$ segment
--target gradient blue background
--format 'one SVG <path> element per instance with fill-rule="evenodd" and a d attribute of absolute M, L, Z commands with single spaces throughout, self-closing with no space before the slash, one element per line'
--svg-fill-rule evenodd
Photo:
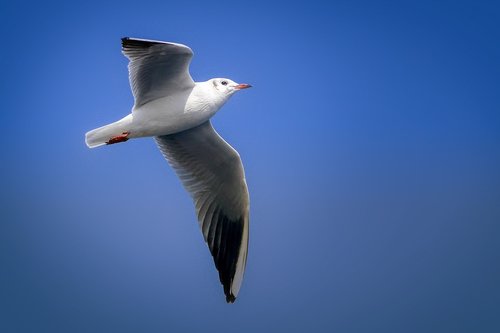
<path fill-rule="evenodd" d="M 500 10 L 496 1 L 406 1 L 262 2 L 233 0 L 202 2 L 164 1 L 0 2 L 1 120 L 0 332 L 500 332 Z M 237 94 L 213 120 L 216 128 L 242 155 L 251 196 L 251 231 L 249 259 L 244 283 L 236 304 L 226 305 L 212 260 L 200 234 L 190 199 L 150 138 L 90 151 L 84 144 L 84 132 L 124 116 L 133 104 L 119 38 L 125 36 L 184 42 L 195 51 L 191 72 L 196 81 L 222 76 L 253 84 L 254 88 Z"/>

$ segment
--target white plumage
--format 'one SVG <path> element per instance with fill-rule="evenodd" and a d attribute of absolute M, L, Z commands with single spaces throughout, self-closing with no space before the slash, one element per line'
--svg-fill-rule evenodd
<path fill-rule="evenodd" d="M 249 219 L 249 197 L 243 167 L 238 152 L 216 133 L 209 120 L 236 91 L 250 87 L 248 84 L 238 84 L 231 80 L 222 78 L 213 79 L 203 82 L 194 82 L 189 73 L 189 66 L 193 53 L 189 47 L 180 44 L 140 39 L 122 38 L 122 51 L 129 60 L 129 78 L 135 101 L 131 114 L 115 122 L 86 133 L 86 143 L 90 148 L 127 141 L 128 139 L 151 136 L 155 138 L 162 153 L 176 172 L 193 199 L 201 230 L 211 252 L 228 302 L 233 302 L 238 294 L 244 274 L 248 249 Z"/>

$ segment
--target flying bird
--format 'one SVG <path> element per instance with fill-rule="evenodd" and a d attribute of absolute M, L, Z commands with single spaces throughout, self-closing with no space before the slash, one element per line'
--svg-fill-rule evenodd
<path fill-rule="evenodd" d="M 193 200 L 200 228 L 211 253 L 228 303 L 234 303 L 240 289 L 245 269 L 248 249 L 249 227 L 249 196 L 243 166 L 238 152 L 215 131 L 210 120 L 235 92 L 251 87 L 249 84 L 237 83 L 227 78 L 215 78 L 202 82 L 194 82 L 189 72 L 189 67 L 193 54 L 189 47 L 177 43 L 131 38 L 122 38 L 122 53 L 130 60 L 128 65 L 130 85 L 135 101 L 131 113 L 117 121 L 86 133 L 85 140 L 89 148 L 114 144 L 141 137 L 154 137 L 161 152 L 178 176 Z"/>

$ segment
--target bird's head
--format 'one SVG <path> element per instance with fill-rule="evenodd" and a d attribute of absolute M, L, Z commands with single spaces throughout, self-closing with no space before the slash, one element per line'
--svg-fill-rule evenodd
<path fill-rule="evenodd" d="M 239 84 L 229 79 L 223 78 L 217 78 L 210 80 L 213 85 L 214 89 L 218 92 L 222 94 L 230 96 L 236 92 L 240 90 L 249 88 L 252 86 L 251 85 L 243 83 Z"/>

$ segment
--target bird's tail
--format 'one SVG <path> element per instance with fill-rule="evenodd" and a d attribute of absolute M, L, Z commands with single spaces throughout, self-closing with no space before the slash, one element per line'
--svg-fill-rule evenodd
<path fill-rule="evenodd" d="M 85 134 L 85 142 L 89 148 L 93 148 L 101 146 L 106 144 L 113 138 L 122 135 L 122 134 L 130 131 L 130 125 L 132 121 L 132 115 L 129 115 L 118 121 L 98 128 L 90 131 Z"/>

